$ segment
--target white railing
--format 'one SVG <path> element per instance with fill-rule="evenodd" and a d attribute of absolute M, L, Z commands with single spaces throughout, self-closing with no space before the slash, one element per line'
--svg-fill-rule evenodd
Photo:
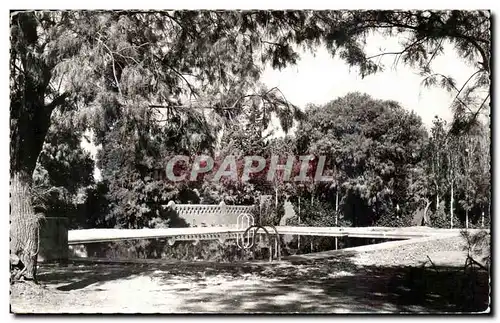
<path fill-rule="evenodd" d="M 238 233 L 236 241 L 237 241 L 237 246 L 241 249 L 246 249 L 252 247 L 254 242 L 254 234 L 255 228 L 248 230 L 247 229 L 255 225 L 255 223 L 253 215 L 246 213 L 241 213 L 237 218 L 237 228 L 243 231 L 243 233 Z"/>
<path fill-rule="evenodd" d="M 176 211 L 180 218 L 187 222 L 192 227 L 216 227 L 239 228 L 239 216 L 242 214 L 250 214 L 254 206 L 245 206 L 227 205 L 223 202 L 217 205 L 195 204 L 176 204 L 171 200 L 166 207 L 172 208 Z"/>

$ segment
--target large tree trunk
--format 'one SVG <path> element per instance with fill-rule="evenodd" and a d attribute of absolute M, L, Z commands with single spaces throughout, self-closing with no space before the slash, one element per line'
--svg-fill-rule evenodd
<path fill-rule="evenodd" d="M 11 240 L 10 247 L 10 255 L 15 254 L 24 266 L 22 277 L 36 280 L 36 262 L 39 245 L 39 218 L 34 211 L 32 197 L 32 178 L 38 157 L 41 152 L 46 135 L 49 128 L 52 111 L 67 95 L 55 99 L 51 104 L 45 106 L 40 102 L 33 103 L 31 102 L 20 105 L 11 112 L 11 144 L 10 157 L 11 161 L 10 180 L 10 207 L 11 213 L 10 236 Z"/>
<path fill-rule="evenodd" d="M 10 179 L 10 207 L 11 211 L 10 218 L 10 250 L 11 256 L 15 255 L 21 262 L 22 271 L 18 273 L 17 278 L 24 276 L 25 279 L 32 280 L 36 280 L 37 255 L 39 250 L 39 218 L 34 212 L 31 194 L 31 176 L 27 174 L 18 173 L 13 174 Z"/>
<path fill-rule="evenodd" d="M 13 120 L 11 115 L 11 160 L 10 183 L 10 252 L 11 256 L 15 254 L 22 263 L 22 271 L 14 276 L 17 279 L 23 277 L 28 280 L 36 280 L 36 272 L 37 266 L 36 261 L 39 248 L 39 218 L 36 214 L 33 206 L 32 185 L 32 178 L 38 156 L 41 152 L 44 140 L 49 126 L 50 114 L 40 114 L 39 110 L 34 114 L 36 118 L 28 118 L 23 116 L 14 123 L 16 127 L 12 129 Z"/>
<path fill-rule="evenodd" d="M 36 263 L 39 241 L 39 219 L 35 213 L 32 202 L 32 176 L 49 127 L 52 111 L 57 107 L 65 104 L 69 94 L 65 93 L 55 96 L 51 102 L 47 103 L 49 86 L 52 75 L 53 63 L 48 64 L 44 57 L 37 49 L 43 42 L 38 37 L 39 20 L 31 12 L 12 16 L 11 25 L 17 25 L 17 29 L 11 29 L 11 40 L 17 46 L 11 46 L 10 57 L 11 68 L 10 81 L 10 224 L 10 252 L 11 258 L 18 258 L 24 266 L 22 276 L 28 279 L 36 279 Z M 22 68 L 18 68 L 19 63 Z"/>

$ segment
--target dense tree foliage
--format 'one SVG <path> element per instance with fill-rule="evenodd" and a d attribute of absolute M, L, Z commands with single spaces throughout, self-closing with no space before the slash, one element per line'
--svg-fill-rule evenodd
<path fill-rule="evenodd" d="M 481 226 L 489 221 L 491 180 L 490 167 L 490 130 L 478 120 L 467 132 L 455 133 L 451 125 L 436 117 L 428 137 L 419 117 L 404 110 L 395 102 L 375 100 L 366 95 L 352 93 L 320 107 L 311 107 L 307 110 L 306 119 L 298 128 L 297 145 L 300 152 L 327 156 L 329 170 L 334 173 L 333 183 L 316 185 L 313 189 L 320 200 L 341 208 L 342 216 L 352 220 L 355 225 L 377 224 L 392 226 L 424 223 L 444 227 L 460 227 Z M 413 223 L 417 212 L 423 212 L 423 218 Z"/>
<path fill-rule="evenodd" d="M 454 134 L 452 125 L 448 125 L 443 120 L 436 118 L 431 129 L 431 134 L 427 150 L 428 155 L 426 178 L 431 188 L 428 193 L 435 202 L 433 208 L 434 213 L 439 213 L 442 221 L 440 226 L 452 227 L 465 225 L 467 228 L 472 221 L 476 225 L 480 225 L 484 220 L 489 221 L 490 209 L 491 172 L 490 167 L 490 130 L 485 125 L 478 122 L 465 133 L 458 135 Z"/>
<path fill-rule="evenodd" d="M 277 68 L 296 61 L 297 57 L 286 42 L 275 39 L 285 27 L 280 24 L 298 15 L 277 13 L 270 16 L 261 13 L 217 12 L 161 12 L 151 13 L 129 12 L 26 12 L 13 14 L 11 21 L 11 53 L 10 57 L 11 75 L 11 148 L 12 228 L 11 252 L 19 255 L 27 266 L 26 277 L 33 278 L 35 273 L 38 221 L 34 213 L 31 196 L 32 176 L 48 130 L 52 113 L 57 107 L 62 111 L 78 110 L 79 114 L 73 126 L 95 129 L 97 144 L 103 143 L 109 131 L 130 132 L 134 126 L 140 127 L 141 134 L 149 131 L 141 127 L 150 121 L 158 119 L 158 114 L 166 117 L 167 128 L 173 118 L 184 124 L 198 123 L 205 136 L 210 132 L 207 126 L 206 110 L 226 118 L 242 107 L 250 87 L 259 76 L 260 71 L 259 62 L 269 62 Z"/>
<path fill-rule="evenodd" d="M 35 211 L 52 216 L 75 217 L 76 209 L 77 205 L 81 199 L 85 199 L 85 190 L 94 183 L 93 173 L 94 169 L 94 162 L 89 153 L 82 148 L 81 144 L 82 136 L 81 132 L 72 128 L 70 114 L 64 121 L 59 113 L 54 113 L 52 117 L 53 121 L 48 131 L 46 139 L 41 152 L 33 175 L 34 193 L 34 201 Z"/>
<path fill-rule="evenodd" d="M 327 193 L 330 189 L 339 190 L 344 211 L 350 214 L 355 225 L 374 224 L 383 216 L 393 218 L 409 216 L 416 208 L 410 188 L 417 174 L 426 141 L 426 133 L 420 118 L 413 113 L 407 112 L 395 102 L 376 100 L 366 95 L 352 93 L 327 104 L 323 107 L 315 107 L 307 111 L 308 119 L 298 127 L 298 145 L 308 153 L 326 156 L 330 170 L 335 170 L 338 183 L 329 184 L 323 188 L 326 198 L 332 196 Z"/>
<path fill-rule="evenodd" d="M 11 253 L 18 255 L 26 266 L 26 278 L 35 278 L 38 220 L 33 204 L 33 181 L 48 183 L 74 193 L 74 188 L 87 186 L 89 178 L 84 175 L 76 185 L 74 173 L 86 174 L 91 164 L 81 152 L 70 153 L 63 146 L 58 153 L 50 145 L 59 145 L 61 135 L 71 148 L 88 129 L 95 133 L 95 145 L 103 145 L 99 160 L 106 189 L 96 189 L 111 199 L 110 223 L 127 227 L 150 225 L 160 211 L 156 205 L 187 190 L 157 180 L 150 174 L 168 156 L 185 152 L 191 154 L 214 152 L 218 147 L 218 136 L 247 109 L 254 115 L 250 122 L 258 122 L 261 137 L 273 113 L 279 119 L 284 130 L 289 130 L 300 113 L 275 89 L 264 89 L 257 84 L 264 65 L 282 68 L 297 61 L 301 46 L 313 50 L 323 43 L 332 54 L 341 56 L 350 66 L 358 66 L 362 76 L 381 70 L 381 66 L 364 51 L 364 40 L 373 30 L 391 34 L 404 32 L 409 36 L 403 50 L 397 53 L 403 62 L 420 68 L 428 85 L 439 84 L 457 93 L 453 107 L 457 117 L 452 127 L 453 133 L 469 133 L 478 115 L 488 106 L 489 95 L 481 96 L 482 90 L 489 85 L 490 65 L 490 17 L 488 12 L 474 11 L 223 11 L 102 12 L 80 11 L 31 11 L 11 14 L 10 85 Z M 374 128 L 365 137 L 354 125 L 352 129 L 339 129 L 347 133 L 347 140 L 360 145 L 357 151 L 340 151 L 342 159 L 351 161 L 335 171 L 336 181 L 349 183 L 342 193 L 353 192 L 368 206 L 376 205 L 375 215 L 398 204 L 405 212 L 411 203 L 409 196 L 393 196 L 403 187 L 411 185 L 400 178 L 415 171 L 411 168 L 372 164 L 382 158 L 406 159 L 406 165 L 414 165 L 419 157 L 409 156 L 406 144 L 417 144 L 418 138 L 398 138 L 402 134 L 390 133 L 388 141 L 401 139 L 400 147 L 375 146 L 373 137 L 385 137 Z M 444 41 L 452 43 L 459 55 L 478 68 L 464 86 L 455 85 L 451 77 L 432 72 L 431 61 L 441 53 Z M 57 128 L 50 136 L 52 120 L 67 120 L 71 134 Z M 459 170 L 471 164 L 471 160 L 449 155 Z M 390 108 L 387 120 L 373 118 L 381 127 L 391 123 L 390 114 L 398 115 L 397 108 Z M 388 173 L 395 176 L 387 192 L 376 193 L 383 185 Z M 460 198 L 466 210 L 476 195 L 469 194 Z M 406 115 L 408 127 L 419 128 L 414 117 Z M 449 168 L 447 182 L 455 181 L 454 168 Z M 323 145 L 319 140 L 310 151 L 322 151 Z M 76 161 L 82 164 L 74 169 L 64 164 Z M 367 148 L 376 149 L 378 156 L 368 156 Z M 53 167 L 62 168 L 60 175 L 50 171 Z M 368 181 L 360 174 L 366 168 Z M 284 190 L 275 182 L 274 191 Z M 313 193 L 316 186 L 313 182 L 308 190 Z M 415 129 L 408 129 L 417 136 Z"/>

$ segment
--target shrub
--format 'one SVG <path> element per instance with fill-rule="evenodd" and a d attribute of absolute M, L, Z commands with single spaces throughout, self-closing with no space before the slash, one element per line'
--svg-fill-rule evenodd
<path fill-rule="evenodd" d="M 330 203 L 326 203 L 321 201 L 317 201 L 313 203 L 307 200 L 306 200 L 301 203 L 300 216 L 300 225 L 305 226 L 327 227 L 344 226 L 351 226 L 351 222 L 343 217 L 342 213 L 338 212 L 337 225 L 335 223 L 335 210 Z M 299 225 L 299 213 L 298 204 L 294 203 L 293 205 L 296 216 L 287 220 L 287 225 Z"/>
<path fill-rule="evenodd" d="M 485 230 L 481 230 L 475 233 L 471 233 L 467 230 L 461 230 L 461 237 L 466 241 L 465 251 L 467 251 L 468 256 L 488 268 L 491 263 L 491 250 L 490 246 L 491 238 L 490 232 Z"/>
<path fill-rule="evenodd" d="M 446 213 L 444 203 L 441 203 L 439 209 L 435 212 L 429 212 L 430 227 L 441 228 L 450 228 L 450 215 Z M 461 228 L 463 227 L 463 223 L 458 219 L 456 215 L 454 215 L 453 222 L 453 227 L 456 228 Z"/>
<path fill-rule="evenodd" d="M 397 216 L 393 214 L 388 214 L 380 217 L 375 224 L 375 226 L 390 227 L 403 227 L 408 226 L 410 225 L 410 221 L 409 217 Z"/>
<path fill-rule="evenodd" d="M 277 207 L 274 200 L 267 200 L 262 203 L 260 207 L 255 207 L 252 211 L 255 220 L 255 224 L 260 224 L 264 226 L 267 225 L 278 225 L 285 212 L 284 209 L 284 201 L 279 199 Z"/>

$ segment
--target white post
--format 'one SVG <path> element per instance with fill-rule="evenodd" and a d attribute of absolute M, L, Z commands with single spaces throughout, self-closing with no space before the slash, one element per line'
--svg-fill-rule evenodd
<path fill-rule="evenodd" d="M 168 208 L 175 208 L 175 202 L 171 200 L 170 200 L 167 205 Z"/>
<path fill-rule="evenodd" d="M 227 215 L 226 209 L 226 205 L 224 201 L 221 201 L 219 204 L 220 210 L 220 214 L 219 216 L 224 219 L 224 221 L 228 226 L 230 225 L 229 220 L 230 222 L 230 218 Z M 238 223 L 234 224 L 235 223 L 231 223 L 231 225 L 236 226 L 238 225 Z"/>
<path fill-rule="evenodd" d="M 298 199 L 298 223 L 300 227 L 300 220 L 301 222 L 300 215 L 301 211 L 300 196 Z M 299 233 L 298 238 L 298 252 L 300 252 L 300 237 L 301 237 Z"/>
<path fill-rule="evenodd" d="M 279 235 L 276 240 L 275 238 L 274 240 L 274 244 L 275 258 L 278 258 L 278 243 Z"/>
<path fill-rule="evenodd" d="M 454 193 L 453 186 L 453 182 L 452 180 L 451 187 L 450 205 L 450 228 L 453 229 L 453 205 L 454 199 L 453 195 Z"/>
<path fill-rule="evenodd" d="M 336 193 L 335 210 L 335 225 L 338 229 L 338 206 L 339 200 L 338 202 L 339 197 L 338 190 L 338 185 L 336 188 Z M 335 240 L 335 250 L 339 249 L 338 248 L 338 238 L 336 235 Z"/>
<path fill-rule="evenodd" d="M 262 221 L 261 222 L 262 216 L 262 196 L 259 196 L 259 225 L 261 225 Z"/>

